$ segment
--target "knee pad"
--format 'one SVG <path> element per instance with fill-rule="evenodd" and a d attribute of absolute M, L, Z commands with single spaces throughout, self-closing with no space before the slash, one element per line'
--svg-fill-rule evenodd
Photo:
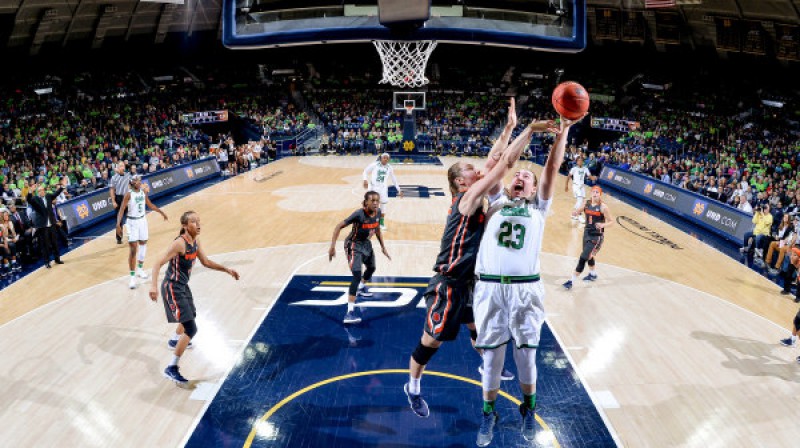
<path fill-rule="evenodd" d="M 360 270 L 358 271 L 352 271 L 352 278 L 350 286 L 348 291 L 349 295 L 354 296 L 356 295 L 359 284 L 361 281 L 361 272 Z"/>
<path fill-rule="evenodd" d="M 439 348 L 437 347 L 429 347 L 425 346 L 420 342 L 413 352 L 411 356 L 418 364 L 422 365 L 426 365 Z"/>
<path fill-rule="evenodd" d="M 514 351 L 513 351 L 515 362 L 517 366 L 519 380 L 521 384 L 536 384 L 537 374 L 537 369 L 535 361 L 537 348 L 520 348 L 514 347 Z"/>
<path fill-rule="evenodd" d="M 147 250 L 147 246 L 143 244 L 140 243 L 138 246 L 138 258 L 137 256 L 138 261 L 144 261 Z"/>
<path fill-rule="evenodd" d="M 595 265 L 595 261 L 594 257 L 587 261 L 587 263 L 590 267 L 594 267 Z"/>
<path fill-rule="evenodd" d="M 581 257 L 579 260 L 575 270 L 576 272 L 581 273 L 583 272 L 585 265 L 587 261 L 585 258 Z"/>
<path fill-rule="evenodd" d="M 191 320 L 183 323 L 182 324 L 184 328 L 184 333 L 191 338 L 192 338 L 196 335 L 198 330 L 196 325 L 195 320 Z"/>

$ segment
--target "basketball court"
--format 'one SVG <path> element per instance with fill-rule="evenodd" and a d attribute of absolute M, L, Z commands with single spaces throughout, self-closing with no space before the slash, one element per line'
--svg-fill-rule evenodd
<path fill-rule="evenodd" d="M 178 234 L 180 213 L 194 209 L 202 220 L 200 240 L 210 257 L 239 271 L 241 281 L 197 265 L 190 284 L 197 306 L 199 332 L 181 362 L 181 373 L 191 380 L 188 388 L 178 388 L 161 374 L 172 355 L 166 344 L 175 327 L 166 323 L 162 304 L 148 300 L 149 280 L 128 290 L 127 246 L 115 244 L 110 234 L 87 243 L 63 257 L 67 264 L 35 272 L 4 290 L 0 305 L 0 389 L 5 402 L 0 412 L 2 446 L 381 447 L 474 446 L 482 408 L 478 355 L 472 351 L 466 334 L 439 350 L 421 384 L 432 412 L 427 420 L 414 416 L 403 392 L 410 355 L 422 331 L 421 293 L 431 275 L 450 201 L 445 170 L 461 158 L 428 156 L 412 145 L 414 115 L 425 98 L 424 89 L 394 95 L 394 109 L 406 111 L 403 148 L 392 160 L 405 197 L 390 196 L 385 237 L 391 261 L 378 254 L 372 298 L 359 300 L 362 323 L 343 325 L 349 272 L 339 240 L 337 257 L 329 262 L 327 252 L 334 226 L 362 205 L 362 172 L 374 156 L 314 156 L 283 159 L 192 194 L 164 207 L 169 223 L 150 216 L 148 268 Z M 676 227 L 606 194 L 605 200 L 617 218 L 598 257 L 599 281 L 579 283 L 569 292 L 561 286 L 575 268 L 584 230 L 569 218 L 574 199 L 558 187 L 545 232 L 541 265 L 547 320 L 538 352 L 537 435 L 533 447 L 792 446 L 800 437 L 796 388 L 800 378 L 796 350 L 779 346 L 798 307 L 772 282 Z M 386 82 L 401 89 L 417 89 L 427 84 L 425 65 L 437 43 L 489 45 L 572 53 L 585 48 L 586 7 L 582 0 L 563 1 L 551 12 L 546 1 L 529 2 L 533 9 L 495 16 L 491 8 L 436 7 L 423 11 L 394 11 L 381 7 L 335 6 L 324 15 L 303 16 L 309 11 L 260 9 L 249 2 L 226 1 L 223 5 L 223 44 L 240 49 L 349 42 L 373 42 L 381 55 Z M 492 446 L 527 446 L 519 433 L 519 384 L 505 381 L 498 405 L 500 420 Z M 516 371 L 510 356 L 506 367 Z"/>
<path fill-rule="evenodd" d="M 147 266 L 178 233 L 177 215 L 192 208 L 202 219 L 201 243 L 214 260 L 230 265 L 243 274 L 240 281 L 197 266 L 191 282 L 199 313 L 196 347 L 183 356 L 182 373 L 193 382 L 191 390 L 180 389 L 161 375 L 171 355 L 166 343 L 174 327 L 165 322 L 163 306 L 147 299 L 147 284 L 127 290 L 126 247 L 100 237 L 65 256 L 65 265 L 31 274 L 4 291 L 0 315 L 3 444 L 7 446 L 308 446 L 471 446 L 480 420 L 479 359 L 464 335 L 438 352 L 421 384 L 433 414 L 427 420 L 413 416 L 402 391 L 410 354 L 420 334 L 424 310 L 419 308 L 420 288 L 430 276 L 450 196 L 432 194 L 390 199 L 386 235 L 391 262 L 379 255 L 374 298 L 362 303 L 363 323 L 346 327 L 340 322 L 345 310 L 341 297 L 348 272 L 341 250 L 331 263 L 326 252 L 334 225 L 361 205 L 361 171 L 373 157 L 313 157 L 285 159 L 220 183 L 164 207 L 170 222 L 150 217 L 151 239 Z M 795 393 L 798 380 L 797 351 L 777 345 L 797 308 L 773 283 L 683 232 L 609 196 L 606 202 L 618 218 L 647 227 L 651 231 L 640 236 L 618 225 L 610 228 L 598 261 L 600 280 L 565 291 L 561 286 L 574 267 L 583 230 L 568 218 L 573 198 L 559 189 L 546 228 L 542 259 L 548 317 L 543 346 L 538 352 L 539 380 L 537 446 L 790 446 L 800 435 Z M 400 184 L 447 192 L 445 169 L 460 158 L 442 158 L 443 165 L 398 165 L 396 169 Z M 515 400 L 520 396 L 517 382 L 502 384 L 509 396 L 499 404 L 501 422 L 492 446 L 520 446 Z"/>

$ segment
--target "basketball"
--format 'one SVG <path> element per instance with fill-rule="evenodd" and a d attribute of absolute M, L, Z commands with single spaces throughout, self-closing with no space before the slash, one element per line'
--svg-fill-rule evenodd
<path fill-rule="evenodd" d="M 570 120 L 576 120 L 581 118 L 589 110 L 590 99 L 587 91 L 583 86 L 575 82 L 568 81 L 560 84 L 554 89 L 552 96 L 552 104 L 559 115 Z"/>

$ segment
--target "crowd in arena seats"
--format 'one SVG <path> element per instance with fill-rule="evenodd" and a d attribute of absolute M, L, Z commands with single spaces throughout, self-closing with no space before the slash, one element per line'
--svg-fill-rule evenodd
<path fill-rule="evenodd" d="M 236 174 L 276 157 L 276 141 L 318 128 L 320 151 L 342 154 L 375 153 L 400 150 L 405 111 L 392 110 L 392 88 L 374 88 L 377 74 L 312 76 L 304 86 L 260 82 L 256 67 L 221 67 L 192 68 L 191 77 L 177 69 L 145 68 L 138 73 L 105 71 L 61 77 L 59 87 L 52 95 L 15 94 L 0 105 L 0 196 L 5 204 L 21 205 L 34 182 L 54 185 L 66 175 L 68 185 L 60 201 L 107 186 L 114 166 L 125 161 L 135 173 L 150 173 L 214 153 L 227 173 Z M 584 134 L 572 143 L 585 155 L 588 168 L 596 175 L 605 163 L 651 176 L 750 212 L 769 204 L 773 209 L 774 234 L 781 220 L 778 214 L 800 213 L 798 123 L 776 118 L 750 95 L 725 93 L 731 86 L 674 89 L 670 95 L 620 94 L 618 86 L 624 81 L 598 72 L 582 77 L 588 88 L 618 99 L 609 102 L 592 101 L 591 114 L 639 121 L 640 127 L 607 142 L 585 144 L 590 129 L 588 120 L 573 128 Z M 427 108 L 415 113 L 418 147 L 435 154 L 482 155 L 487 152 L 505 114 L 507 95 L 515 94 L 521 126 L 535 118 L 553 118 L 549 94 L 553 79 L 536 82 L 526 87 L 504 67 L 478 75 L 453 67 L 440 67 L 441 73 L 427 89 Z M 227 109 L 233 119 L 244 121 L 250 131 L 243 137 L 214 132 L 209 136 L 198 127 L 181 122 L 181 112 Z M 535 137 L 529 156 L 547 151 L 547 137 Z M 156 79 L 168 71 L 173 82 L 143 84 L 140 79 Z M 772 240 L 759 240 L 758 250 L 765 260 Z M 729 98 L 745 98 L 738 104 Z"/>
<path fill-rule="evenodd" d="M 403 134 L 402 125 L 406 111 L 392 109 L 392 92 L 387 90 L 321 89 L 315 89 L 305 93 L 322 125 L 321 150 L 347 154 L 367 152 L 374 153 L 399 150 Z M 421 149 L 438 154 L 485 155 L 490 148 L 490 139 L 498 123 L 498 117 L 504 108 L 504 98 L 480 93 L 467 93 L 459 91 L 428 91 L 425 110 L 415 111 L 416 129 L 416 143 Z"/>

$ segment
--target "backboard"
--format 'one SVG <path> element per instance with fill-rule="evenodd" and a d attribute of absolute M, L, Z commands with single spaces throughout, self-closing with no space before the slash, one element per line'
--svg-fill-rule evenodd
<path fill-rule="evenodd" d="M 426 110 L 426 92 L 397 91 L 393 91 L 393 110 L 406 110 L 406 107 L 410 105 L 413 106 L 413 110 Z"/>
<path fill-rule="evenodd" d="M 300 2 L 289 0 L 223 0 L 223 45 L 234 49 L 271 48 L 298 45 L 367 42 L 379 40 L 434 41 L 441 43 L 453 43 L 512 47 L 557 52 L 578 52 L 586 47 L 586 6 L 583 0 L 432 0 L 429 18 L 418 27 L 406 30 L 400 35 L 380 23 L 378 0 L 347 0 L 343 3 L 335 0 L 312 0 Z"/>

